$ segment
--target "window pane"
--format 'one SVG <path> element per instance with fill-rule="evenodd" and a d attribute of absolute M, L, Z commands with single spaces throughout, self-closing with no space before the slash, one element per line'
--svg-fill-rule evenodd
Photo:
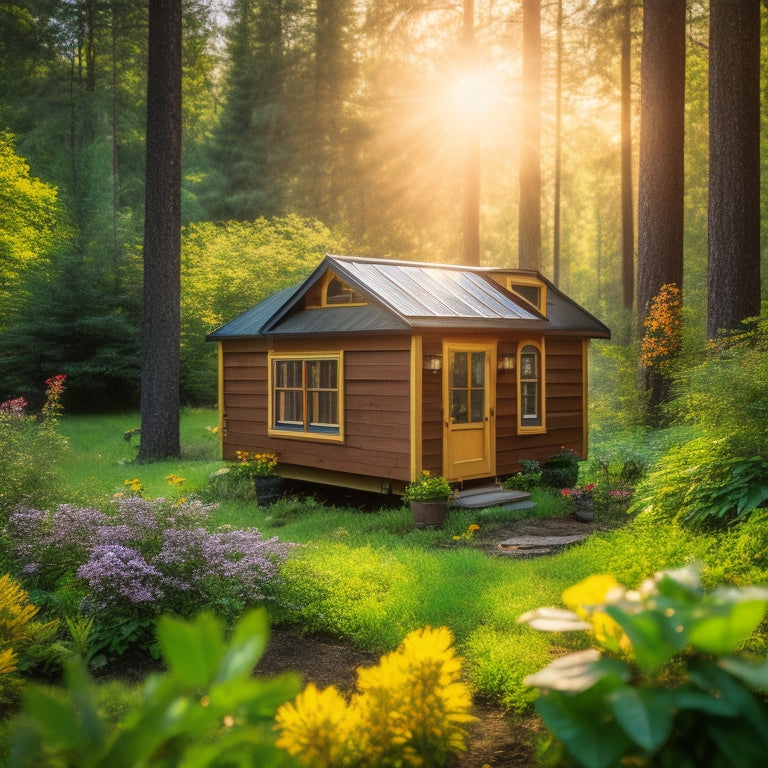
<path fill-rule="evenodd" d="M 484 387 L 485 371 L 485 352 L 476 352 L 471 355 L 472 374 L 471 383 L 471 387 Z"/>
<path fill-rule="evenodd" d="M 468 423 L 468 414 L 467 389 L 453 389 L 451 392 L 451 408 L 450 412 L 453 423 Z"/>
<path fill-rule="evenodd" d="M 466 388 L 468 380 L 468 353 L 461 353 L 457 352 L 453 354 L 452 377 L 452 386 L 455 388 Z"/>
<path fill-rule="evenodd" d="M 275 404 L 275 415 L 274 424 L 276 427 L 287 426 L 294 428 L 298 425 L 301 429 L 303 425 L 302 400 L 302 391 L 287 390 L 289 391 L 280 391 L 276 393 Z"/>
<path fill-rule="evenodd" d="M 338 399 L 335 392 L 329 392 L 319 391 L 312 393 L 308 400 L 308 407 L 309 411 L 308 418 L 310 431 L 329 431 L 338 432 Z"/>
<path fill-rule="evenodd" d="M 485 393 L 483 389 L 471 390 L 471 422 L 475 423 L 484 421 L 484 397 Z"/>
<path fill-rule="evenodd" d="M 275 362 L 275 386 L 281 388 L 287 387 L 290 388 L 301 388 L 302 384 L 302 360 L 284 360 Z"/>
<path fill-rule="evenodd" d="M 525 419 L 536 419 L 538 416 L 538 385 L 534 382 L 523 382 L 521 385 L 521 399 L 522 417 Z"/>
<path fill-rule="evenodd" d="M 521 372 L 520 374 L 522 378 L 533 379 L 537 379 L 537 357 L 536 353 L 523 353 L 521 356 Z"/>

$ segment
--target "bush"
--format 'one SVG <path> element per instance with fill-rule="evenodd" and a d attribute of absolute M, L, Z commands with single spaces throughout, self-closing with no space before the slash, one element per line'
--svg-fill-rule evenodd
<path fill-rule="evenodd" d="M 504 489 L 518 490 L 529 492 L 534 488 L 540 485 L 542 481 L 542 475 L 541 468 L 538 461 L 534 460 L 524 460 L 520 462 L 522 471 L 508 477 L 504 482 Z"/>
<path fill-rule="evenodd" d="M 163 612 L 173 612 L 184 617 L 207 608 L 231 623 L 247 607 L 267 599 L 270 581 L 274 580 L 291 547 L 273 538 L 265 541 L 257 529 L 208 531 L 204 526 L 212 508 L 192 499 L 173 504 L 162 499 L 152 501 L 136 496 L 115 499 L 109 514 L 93 509 L 62 505 L 52 512 L 23 508 L 12 513 L 9 524 L 9 543 L 18 572 L 36 588 L 61 597 L 60 591 L 67 593 L 66 604 L 79 603 L 85 614 L 96 616 L 91 640 L 99 639 L 110 653 L 123 653 L 131 644 L 148 645 L 153 641 L 154 621 Z M 73 588 L 80 593 L 79 601 L 70 596 Z"/>
<path fill-rule="evenodd" d="M 0 526 L 6 521 L 12 509 L 20 503 L 45 505 L 53 499 L 61 481 L 56 466 L 66 447 L 66 440 L 57 431 L 61 395 L 63 391 L 64 377 L 60 375 L 47 380 L 46 401 L 41 414 L 37 417 L 27 414 L 27 401 L 20 397 L 0 403 L 0 508 Z"/>
<path fill-rule="evenodd" d="M 578 481 L 580 459 L 576 453 L 568 449 L 563 449 L 542 465 L 542 483 L 547 486 L 558 489 L 568 488 L 576 485 Z"/>
<path fill-rule="evenodd" d="M 593 576 L 565 591 L 563 601 L 572 610 L 538 609 L 519 618 L 534 628 L 556 632 L 589 630 L 599 649 L 581 651 L 560 658 L 526 680 L 541 691 L 535 705 L 546 725 L 573 760 L 588 768 L 606 768 L 617 764 L 763 766 L 768 745 L 768 704 L 762 694 L 768 684 L 768 659 L 744 659 L 735 652 L 764 619 L 768 605 L 768 590 L 749 587 L 743 589 L 719 588 L 708 594 L 700 590 L 697 569 L 692 568 L 661 574 L 643 584 L 640 590 L 626 590 L 610 576 Z M 549 754 L 559 763 L 561 757 L 554 748 Z"/>
<path fill-rule="evenodd" d="M 377 768 L 381 766 L 444 766 L 456 754 L 465 749 L 466 724 L 476 718 L 470 716 L 471 698 L 469 687 L 461 681 L 461 663 L 455 656 L 450 632 L 445 628 L 435 629 L 425 628 L 410 633 L 396 651 L 383 657 L 378 667 L 358 669 L 357 691 L 347 703 L 334 686 L 321 691 L 311 684 L 298 697 L 295 703 L 284 704 L 277 712 L 278 744 L 305 766 L 313 768 L 334 768 L 341 765 L 354 765 L 363 768 Z"/>
<path fill-rule="evenodd" d="M 17 581 L 6 575 L 0 576 L 0 708 L 14 701 L 22 686 L 22 678 L 16 673 L 30 664 L 28 659 L 25 665 L 25 655 L 37 649 L 38 653 L 47 643 L 51 643 L 57 622 L 44 623 L 34 620 L 38 613 L 38 607 L 30 603 L 28 594 Z"/>

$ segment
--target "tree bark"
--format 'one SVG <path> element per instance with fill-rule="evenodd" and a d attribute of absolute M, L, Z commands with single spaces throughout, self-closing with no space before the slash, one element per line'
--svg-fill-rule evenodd
<path fill-rule="evenodd" d="M 180 453 L 179 419 L 180 349 L 181 157 L 181 0 L 150 0 L 147 91 L 146 164 L 142 341 L 141 438 L 138 459 L 145 462 L 178 457 Z"/>
<path fill-rule="evenodd" d="M 622 304 L 625 309 L 631 310 L 633 306 L 635 285 L 634 276 L 634 216 L 632 170 L 631 97 L 631 24 L 632 0 L 624 0 L 620 31 L 621 39 L 621 193 L 622 249 L 621 273 L 622 283 Z"/>
<path fill-rule="evenodd" d="M 708 217 L 708 338 L 714 338 L 723 332 L 739 329 L 744 319 L 760 315 L 760 290 L 760 9 L 758 0 L 710 0 L 709 94 L 710 151 Z"/>
<path fill-rule="evenodd" d="M 519 267 L 525 269 L 539 270 L 541 262 L 541 171 L 540 163 L 541 145 L 541 36 L 540 23 L 541 9 L 540 0 L 523 0 L 522 7 L 523 56 L 522 61 L 522 108 L 520 166 L 519 239 Z"/>
<path fill-rule="evenodd" d="M 683 276 L 684 192 L 685 20 L 686 0 L 645 0 L 641 68 L 641 129 L 639 162 L 637 311 L 641 327 L 653 299 L 664 284 L 674 284 L 682 290 Z M 660 404 L 668 398 L 668 381 L 652 368 L 643 368 L 643 388 L 649 395 L 648 420 L 658 422 Z"/>

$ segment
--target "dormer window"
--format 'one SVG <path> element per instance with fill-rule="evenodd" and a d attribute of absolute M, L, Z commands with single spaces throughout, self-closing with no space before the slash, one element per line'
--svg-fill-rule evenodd
<path fill-rule="evenodd" d="M 507 287 L 510 291 L 538 309 L 542 314 L 546 316 L 546 285 L 534 277 L 520 276 L 513 276 L 507 278 Z"/>
<path fill-rule="evenodd" d="M 343 306 L 359 306 L 367 303 L 363 296 L 354 288 L 333 273 L 328 271 L 323 278 L 308 291 L 305 299 L 307 308 L 317 308 Z"/>

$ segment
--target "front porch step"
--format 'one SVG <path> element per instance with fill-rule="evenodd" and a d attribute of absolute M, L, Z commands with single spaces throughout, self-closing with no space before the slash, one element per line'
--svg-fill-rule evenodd
<path fill-rule="evenodd" d="M 530 493 L 524 491 L 504 489 L 497 485 L 491 485 L 462 490 L 452 501 L 452 506 L 456 508 L 473 509 L 483 509 L 491 507 L 501 507 L 507 510 L 516 509 L 531 509 L 535 507 L 535 503 L 530 501 Z"/>

